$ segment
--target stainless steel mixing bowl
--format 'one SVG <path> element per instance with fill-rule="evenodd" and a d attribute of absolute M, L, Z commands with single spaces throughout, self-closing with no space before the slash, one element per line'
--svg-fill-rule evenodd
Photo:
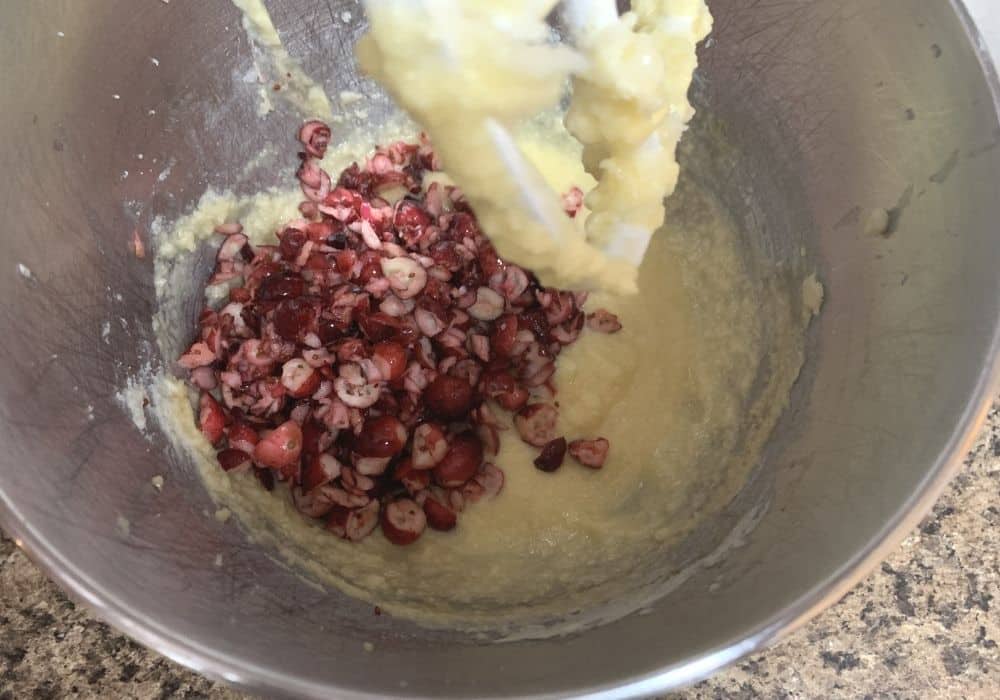
<path fill-rule="evenodd" d="M 243 167 L 266 140 L 288 145 L 297 118 L 286 110 L 258 119 L 251 52 L 230 2 L 7 1 L 0 5 L 0 158 L 3 164 L 0 294 L 2 314 L 0 522 L 56 581 L 125 633 L 197 670 L 265 693 L 320 697 L 546 695 L 589 693 L 617 696 L 651 693 L 696 679 L 790 631 L 848 590 L 925 512 L 971 442 L 995 387 L 1000 289 L 1000 158 L 995 77 L 958 3 L 894 0 L 713 1 L 716 31 L 703 52 L 695 99 L 717 121 L 712 132 L 729 156 L 711 183 L 734 210 L 753 246 L 777 261 L 818 261 L 828 300 L 811 338 L 808 365 L 752 489 L 730 509 L 731 520 L 764 498 L 767 513 L 743 545 L 712 567 L 701 570 L 648 610 L 566 639 L 492 645 L 370 614 L 370 607 L 305 584 L 230 527 L 222 528 L 204 514 L 213 508 L 189 464 L 143 438 L 113 399 L 122 379 L 150 356 L 151 260 L 131 253 L 132 231 L 146 235 L 153 216 L 174 217 L 189 208 L 207 186 L 252 188 L 288 177 L 290 147 L 255 170 Z M 271 0 L 276 22 L 294 55 L 334 93 L 372 87 L 355 76 L 349 48 L 362 29 L 360 7 L 348 0 Z M 874 207 L 891 210 L 891 235 L 864 235 L 864 219 Z M 167 478 L 162 494 L 149 484 L 156 473 Z"/>

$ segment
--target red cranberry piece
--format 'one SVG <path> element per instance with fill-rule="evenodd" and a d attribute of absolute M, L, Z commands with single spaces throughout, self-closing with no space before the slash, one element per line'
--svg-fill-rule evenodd
<path fill-rule="evenodd" d="M 405 200 L 400 203 L 395 212 L 394 217 L 393 224 L 399 232 L 402 237 L 409 242 L 416 236 L 418 236 L 431 222 L 429 215 L 415 203 Z"/>
<path fill-rule="evenodd" d="M 331 130 L 326 124 L 318 120 L 309 120 L 302 125 L 298 133 L 298 140 L 302 143 L 306 150 L 307 154 L 313 157 L 322 159 L 328 147 L 331 136 Z"/>
<path fill-rule="evenodd" d="M 229 292 L 229 300 L 233 302 L 244 303 L 251 301 L 252 297 L 251 291 L 244 287 L 231 288 Z"/>
<path fill-rule="evenodd" d="M 359 454 L 369 457 L 392 457 L 402 451 L 406 444 L 408 436 L 406 428 L 399 419 L 388 415 L 368 419 L 365 423 L 355 442 L 355 449 Z"/>
<path fill-rule="evenodd" d="M 529 444 L 539 447 L 544 447 L 555 438 L 555 430 L 558 418 L 558 412 L 551 404 L 537 403 L 525 406 L 515 415 L 514 423 L 522 439 Z"/>
<path fill-rule="evenodd" d="M 399 545 L 407 545 L 417 540 L 426 528 L 427 522 L 424 512 L 412 499 L 402 498 L 388 504 L 381 513 L 381 525 L 383 533 L 390 542 Z"/>
<path fill-rule="evenodd" d="M 453 217 L 451 222 L 450 231 L 455 238 L 459 241 L 465 238 L 474 238 L 478 235 L 479 231 L 478 225 L 470 214 L 466 213 L 458 213 Z"/>
<path fill-rule="evenodd" d="M 483 447 L 478 437 L 471 433 L 463 433 L 453 439 L 445 456 L 434 469 L 434 477 L 436 482 L 442 486 L 448 488 L 459 487 L 474 476 L 483 460 Z"/>
<path fill-rule="evenodd" d="M 396 227 L 419 226 L 427 226 L 430 222 L 430 216 L 425 212 L 415 203 L 408 200 L 400 201 L 399 207 L 395 210 L 393 223 Z"/>
<path fill-rule="evenodd" d="M 485 276 L 489 277 L 503 270 L 504 264 L 494 248 L 490 245 L 485 245 L 479 249 L 478 260 L 480 266 Z"/>
<path fill-rule="evenodd" d="M 301 230 L 294 228 L 288 228 L 279 235 L 279 251 L 284 259 L 290 261 L 294 261 L 298 256 L 307 239 L 306 234 Z"/>
<path fill-rule="evenodd" d="M 352 250 L 342 250 L 334 254 L 337 270 L 341 275 L 346 275 L 350 273 L 354 265 L 357 261 L 357 253 Z"/>
<path fill-rule="evenodd" d="M 429 275 L 421 296 L 421 300 L 432 302 L 438 306 L 442 307 L 450 305 L 452 301 L 450 294 L 450 285 Z"/>
<path fill-rule="evenodd" d="M 242 450 L 230 448 L 222 450 L 216 455 L 222 469 L 227 472 L 241 472 L 249 470 L 252 464 L 251 456 Z"/>
<path fill-rule="evenodd" d="M 559 437 L 547 443 L 542 449 L 538 457 L 534 460 L 534 464 L 539 470 L 547 472 L 552 472 L 558 469 L 562 465 L 567 449 L 567 443 L 564 437 Z"/>
<path fill-rule="evenodd" d="M 329 446 L 329 444 L 323 445 L 324 441 L 330 442 L 329 435 L 325 426 L 313 419 L 307 419 L 302 426 L 302 457 L 308 457 L 320 453 Z"/>
<path fill-rule="evenodd" d="M 599 469 L 603 467 L 609 450 L 610 445 L 608 440 L 604 438 L 597 438 L 592 440 L 575 440 L 569 444 L 569 452 L 572 457 L 582 465 L 595 469 Z"/>
<path fill-rule="evenodd" d="M 225 415 L 221 406 L 209 393 L 202 392 L 199 403 L 199 426 L 202 433 L 210 443 L 214 445 L 221 441 L 224 434 L 225 424 Z"/>
<path fill-rule="evenodd" d="M 240 311 L 240 316 L 243 322 L 252 334 L 256 336 L 260 336 L 260 318 L 259 311 L 256 306 L 248 304 Z"/>
<path fill-rule="evenodd" d="M 505 476 L 502 470 L 490 463 L 486 463 L 475 477 L 474 481 L 481 486 L 483 490 L 482 495 L 487 498 L 492 498 L 497 496 L 502 490 L 505 483 Z"/>
<path fill-rule="evenodd" d="M 431 528 L 440 531 L 448 531 L 454 528 L 457 523 L 457 515 L 450 507 L 443 504 L 432 497 L 429 497 L 424 500 L 423 509 L 427 523 Z"/>
<path fill-rule="evenodd" d="M 431 423 L 424 423 L 417 426 L 414 431 L 411 452 L 412 464 L 415 469 L 420 470 L 431 469 L 439 463 L 448 452 L 448 444 L 443 431 L 440 427 Z"/>
<path fill-rule="evenodd" d="M 432 246 L 429 251 L 429 255 L 437 265 L 451 272 L 457 271 L 462 265 L 462 259 L 457 250 L 455 243 L 448 241 L 439 241 Z"/>
<path fill-rule="evenodd" d="M 394 471 L 393 478 L 401 483 L 412 496 L 426 489 L 430 486 L 431 478 L 431 472 L 424 470 L 417 470 L 410 459 L 404 459 L 397 466 Z"/>
<path fill-rule="evenodd" d="M 227 428 L 227 435 L 229 447 L 245 452 L 248 454 L 252 454 L 256 445 L 259 441 L 259 437 L 257 431 L 242 421 L 236 420 Z"/>
<path fill-rule="evenodd" d="M 306 232 L 308 239 L 315 242 L 324 243 L 337 231 L 337 226 L 340 224 L 332 221 L 328 221 L 310 222 L 306 227 Z"/>
<path fill-rule="evenodd" d="M 380 415 L 385 415 L 398 417 L 401 409 L 399 400 L 392 392 L 387 391 L 380 393 L 379 398 L 372 407 L 372 411 Z"/>
<path fill-rule="evenodd" d="M 479 385 L 483 394 L 488 397 L 497 401 L 505 410 L 516 411 L 527 403 L 529 396 L 528 391 L 519 385 L 515 378 L 509 372 L 503 371 L 489 373 L 484 375 Z"/>
<path fill-rule="evenodd" d="M 390 339 L 395 335 L 400 326 L 400 321 L 396 318 L 380 311 L 371 314 L 361 315 L 358 319 L 358 326 L 367 338 L 371 341 L 376 343 Z"/>
<path fill-rule="evenodd" d="M 431 411 L 447 419 L 459 419 L 465 416 L 472 406 L 473 398 L 473 390 L 470 384 L 464 379 L 440 373 L 426 388 L 423 395 L 424 400 Z"/>
<path fill-rule="evenodd" d="M 609 334 L 618 332 L 622 329 L 622 325 L 616 315 L 602 308 L 595 311 L 587 316 L 587 324 L 591 329 L 601 333 Z"/>
<path fill-rule="evenodd" d="M 337 506 L 332 509 L 325 524 L 329 530 L 346 539 L 353 541 L 360 541 L 372 533 L 379 523 L 380 501 L 372 500 L 365 506 L 352 510 Z"/>
<path fill-rule="evenodd" d="M 279 303 L 274 312 L 273 318 L 275 329 L 279 336 L 287 340 L 294 341 L 302 337 L 309 329 L 312 324 L 315 314 L 314 306 L 303 300 L 298 298 L 286 299 Z"/>
<path fill-rule="evenodd" d="M 302 475 L 302 490 L 307 493 L 336 479 L 340 476 L 342 467 L 340 463 L 333 455 L 326 453 L 316 453 L 305 459 Z"/>
<path fill-rule="evenodd" d="M 254 461 L 261 465 L 276 469 L 285 469 L 297 463 L 301 454 L 303 439 L 302 431 L 299 425 L 290 419 L 261 439 L 256 446 L 254 452 Z"/>
<path fill-rule="evenodd" d="M 290 396 L 299 399 L 311 396 L 319 387 L 321 380 L 321 375 L 301 358 L 294 358 L 284 363 L 282 370 L 281 382 Z"/>
<path fill-rule="evenodd" d="M 342 172 L 338 181 L 337 186 L 350 190 L 356 190 L 362 195 L 367 198 L 371 197 L 376 178 L 375 174 L 361 170 L 357 163 L 353 163 Z"/>
<path fill-rule="evenodd" d="M 379 255 L 371 250 L 362 254 L 360 259 L 362 264 L 361 270 L 358 275 L 358 282 L 364 286 L 373 279 L 382 276 L 382 268 Z"/>
<path fill-rule="evenodd" d="M 394 381 L 400 378 L 406 370 L 407 362 L 407 355 L 403 346 L 396 342 L 384 341 L 376 344 L 373 349 L 373 355 L 376 362 L 388 381 Z"/>
<path fill-rule="evenodd" d="M 257 291 L 257 298 L 262 301 L 277 301 L 283 299 L 299 297 L 304 293 L 305 287 L 304 281 L 299 275 L 292 273 L 270 275 L 262 281 Z"/>
<path fill-rule="evenodd" d="M 550 327 L 545 313 L 540 307 L 522 312 L 519 319 L 519 324 L 520 328 L 529 329 L 540 342 L 547 342 Z"/>
<path fill-rule="evenodd" d="M 517 341 L 518 325 L 518 320 L 516 316 L 509 314 L 501 317 L 495 323 L 494 330 L 491 336 L 491 347 L 494 353 L 499 357 L 510 357 L 513 349 Z"/>
<path fill-rule="evenodd" d="M 317 329 L 317 334 L 323 344 L 328 345 L 333 343 L 343 337 L 343 332 L 337 324 L 332 319 L 325 318 L 318 320 Z"/>

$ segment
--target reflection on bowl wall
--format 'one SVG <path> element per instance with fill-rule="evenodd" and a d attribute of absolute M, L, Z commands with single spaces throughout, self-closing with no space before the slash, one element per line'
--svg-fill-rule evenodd
<path fill-rule="evenodd" d="M 277 183 L 294 166 L 290 139 L 298 117 L 280 104 L 268 118 L 258 118 L 252 52 L 229 3 L 34 2 L 15 0 L 2 6 L 0 156 L 5 167 L 2 302 L 5 361 L 0 372 L 4 466 L 0 474 L 1 521 L 58 582 L 127 633 L 198 670 L 270 693 L 466 696 L 594 692 L 649 693 L 700 676 L 786 631 L 843 593 L 927 508 L 967 445 L 990 398 L 997 347 L 1000 157 L 993 77 L 957 5 L 909 0 L 816 0 L 775 7 L 725 0 L 711 2 L 717 28 L 703 54 L 693 97 L 708 116 L 693 133 L 725 145 L 732 167 L 705 175 L 745 229 L 746 244 L 775 261 L 804 259 L 819 268 L 828 294 L 793 401 L 752 487 L 712 530 L 716 535 L 763 499 L 769 506 L 757 528 L 717 566 L 698 572 L 650 609 L 570 638 L 491 645 L 373 614 L 368 605 L 307 585 L 232 528 L 203 515 L 214 510 L 191 465 L 169 453 L 161 436 L 147 441 L 113 399 L 122 381 L 157 353 L 150 327 L 154 299 L 151 260 L 132 255 L 131 233 L 187 211 L 209 185 L 246 192 Z M 374 89 L 354 74 L 350 48 L 364 27 L 356 4 L 292 1 L 267 3 L 288 47 L 332 93 Z M 875 207 L 891 210 L 890 235 L 865 235 L 864 218 Z M 245 169 L 266 143 L 289 144 Z M 149 480 L 159 473 L 171 486 L 158 493 Z"/>

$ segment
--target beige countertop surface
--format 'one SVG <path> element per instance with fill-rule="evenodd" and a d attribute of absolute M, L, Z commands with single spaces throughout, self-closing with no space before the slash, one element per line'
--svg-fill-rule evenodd
<path fill-rule="evenodd" d="M 995 407 L 975 448 L 934 509 L 896 552 L 838 603 L 782 643 L 672 697 L 706 699 L 733 698 L 1000 698 L 1000 443 L 1000 411 Z M 246 696 L 201 677 L 146 649 L 95 619 L 86 609 L 69 601 L 6 537 L 0 540 L 0 700 L 88 697 L 157 699 L 180 698 L 241 698 Z"/>

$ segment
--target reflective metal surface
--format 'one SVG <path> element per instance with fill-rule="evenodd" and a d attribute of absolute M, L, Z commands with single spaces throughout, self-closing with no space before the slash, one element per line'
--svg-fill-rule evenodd
<path fill-rule="evenodd" d="M 1000 137 L 993 81 L 960 10 L 943 1 L 805 0 L 789 3 L 711 2 L 718 23 L 696 84 L 696 100 L 721 123 L 712 137 L 726 144 L 732 166 L 714 175 L 713 186 L 731 203 L 754 245 L 774 259 L 818 261 L 828 300 L 810 343 L 810 361 L 756 483 L 771 503 L 757 529 L 725 561 L 692 577 L 650 610 L 568 639 L 488 645 L 372 615 L 367 606 L 309 587 L 248 542 L 236 528 L 220 528 L 204 513 L 213 507 L 188 465 L 138 433 L 113 399 L 120 380 L 156 351 L 150 346 L 151 261 L 136 259 L 129 248 L 133 230 L 147 231 L 154 216 L 176 217 L 210 185 L 249 189 L 287 177 L 291 148 L 245 173 L 244 166 L 267 140 L 290 145 L 297 116 L 283 109 L 258 119 L 251 51 L 230 3 L 12 0 L 0 5 L 0 102 L 0 201 L 4 215 L 0 279 L 4 362 L 0 367 L 0 522 L 59 583 L 120 629 L 195 669 L 269 694 L 363 696 L 636 695 L 691 681 L 785 633 L 844 593 L 925 511 L 968 446 L 995 387 L 1000 256 Z M 291 52 L 334 94 L 344 89 L 371 89 L 354 75 L 350 47 L 362 26 L 354 2 L 268 2 Z M 891 209 L 893 232 L 886 237 L 864 235 L 864 218 L 875 207 Z M 168 487 L 158 494 L 149 482 L 163 474 Z"/>

